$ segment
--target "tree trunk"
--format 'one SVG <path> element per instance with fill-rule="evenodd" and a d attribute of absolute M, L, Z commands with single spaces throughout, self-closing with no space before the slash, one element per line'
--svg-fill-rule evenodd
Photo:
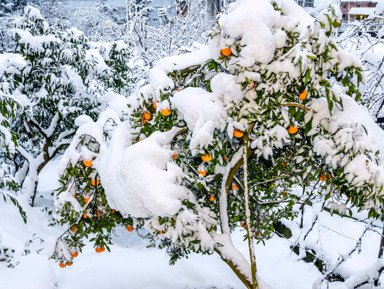
<path fill-rule="evenodd" d="M 246 134 L 243 139 L 244 143 L 243 144 L 243 150 L 244 148 L 243 157 L 244 161 L 243 168 L 244 192 L 244 207 L 246 222 L 246 229 L 247 233 L 249 250 L 251 266 L 252 278 L 252 289 L 256 289 L 259 288 L 256 275 L 257 271 L 256 262 L 254 242 L 254 237 L 251 230 L 251 221 L 250 223 L 251 214 L 249 206 L 249 198 L 248 175 L 248 134 Z"/>
<path fill-rule="evenodd" d="M 241 273 L 236 264 L 230 259 L 225 258 L 218 248 L 214 248 L 215 252 L 219 254 L 221 258 L 232 270 L 236 275 L 242 282 L 246 287 L 248 289 L 252 289 L 252 284 L 245 275 Z"/>
<path fill-rule="evenodd" d="M 381 259 L 383 257 L 384 247 L 384 225 L 383 228 L 381 236 L 380 246 L 379 250 L 378 259 Z M 375 280 L 374 285 L 377 286 L 379 285 L 379 278 Z"/>

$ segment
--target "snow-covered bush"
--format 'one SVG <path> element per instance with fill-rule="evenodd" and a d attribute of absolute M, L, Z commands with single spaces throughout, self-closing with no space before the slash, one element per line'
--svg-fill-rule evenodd
<path fill-rule="evenodd" d="M 54 26 L 50 26 L 42 17 L 37 9 L 27 6 L 23 17 L 16 20 L 16 27 L 13 31 L 13 35 L 16 45 L 16 54 L 5 54 L 0 57 L 0 102 L 5 104 L 2 108 L 0 116 L 1 125 L 0 130 L 5 137 L 7 147 L 1 149 L 1 155 L 2 171 L 6 171 L 22 188 L 25 196 L 33 206 L 38 183 L 38 175 L 48 162 L 65 150 L 74 134 L 74 119 L 81 114 L 87 114 L 96 120 L 100 111 L 104 109 L 115 94 L 113 90 L 120 92 L 122 87 L 126 88 L 126 83 L 129 79 L 127 63 L 129 55 L 128 47 L 120 43 L 111 44 L 107 55 L 104 55 L 105 61 L 97 49 L 91 47 L 86 37 L 75 28 L 63 31 Z M 10 140 L 17 141 L 15 146 Z"/>
<path fill-rule="evenodd" d="M 297 216 L 294 204 L 307 202 L 312 197 L 322 198 L 337 204 L 343 200 L 363 208 L 370 209 L 371 215 L 381 214 L 382 202 L 380 195 L 384 182 L 382 160 L 376 152 L 378 145 L 364 127 L 364 121 L 354 117 L 362 110 L 356 102 L 360 100 L 359 84 L 363 81 L 360 62 L 352 55 L 338 48 L 335 40 L 331 37 L 332 31 L 340 25 L 340 17 L 332 6 L 314 19 L 291 0 L 271 1 L 240 0 L 230 5 L 227 13 L 221 17 L 212 32 L 209 46 L 184 55 L 161 59 L 150 72 L 150 84 L 143 87 L 138 95 L 130 98 L 130 119 L 122 122 L 109 112 L 102 114 L 96 123 L 85 116 L 79 119 L 80 129 L 63 158 L 62 186 L 56 197 L 57 206 L 62 223 L 68 223 L 67 233 L 63 239 L 71 246 L 71 242 L 78 244 L 85 231 L 72 234 L 69 228 L 98 228 L 98 232 L 124 222 L 111 214 L 112 210 L 129 221 L 129 227 L 144 227 L 159 240 L 159 246 L 168 248 L 171 255 L 171 263 L 191 252 L 218 253 L 237 275 L 247 288 L 264 288 L 263 282 L 257 278 L 254 242 L 263 242 L 270 237 L 278 220 Z M 232 245 L 231 232 L 235 227 L 243 227 L 249 244 L 250 265 L 242 254 Z M 68 251 L 63 244 L 56 255 L 64 262 L 73 262 Z M 99 233 L 95 245 L 103 244 Z M 99 223 L 100 213 L 105 216 Z"/>

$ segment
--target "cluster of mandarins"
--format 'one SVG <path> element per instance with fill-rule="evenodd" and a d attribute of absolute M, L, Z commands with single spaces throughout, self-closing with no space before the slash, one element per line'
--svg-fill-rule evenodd
<path fill-rule="evenodd" d="M 117 212 L 108 206 L 100 180 L 95 173 L 92 159 L 88 159 L 77 163 L 74 168 L 67 168 L 68 174 L 65 174 L 61 177 L 72 174 L 76 179 L 81 175 L 83 179 L 79 179 L 70 187 L 74 192 L 73 196 L 83 207 L 82 215 L 79 216 L 72 206 L 70 202 L 66 202 L 63 208 L 60 212 L 63 218 L 61 220 L 62 225 L 68 224 L 69 228 L 62 238 L 69 246 L 69 252 L 72 258 L 68 261 L 68 254 L 60 255 L 56 252 L 53 257 L 57 256 L 60 261 L 59 266 L 62 268 L 73 265 L 73 259 L 78 256 L 82 246 L 81 239 L 85 236 L 86 238 L 90 232 L 96 235 L 95 242 L 95 250 L 98 254 L 108 249 L 107 245 L 109 238 L 104 232 L 104 227 L 108 222 L 109 226 L 125 225 L 128 232 L 134 231 L 133 222 L 130 218 L 124 218 Z M 62 181 L 70 186 L 70 180 L 68 178 Z M 69 188 L 65 187 L 60 190 L 65 191 Z M 84 182 L 89 182 L 85 187 Z"/>
<path fill-rule="evenodd" d="M 221 50 L 221 52 L 222 55 L 227 57 L 231 55 L 232 53 L 231 49 L 228 47 L 225 48 Z M 291 134 L 296 134 L 298 130 L 298 127 L 296 126 L 289 126 L 288 128 L 288 132 Z M 298 99 L 303 100 L 305 100 L 307 97 L 307 92 L 305 89 L 299 94 Z M 241 132 L 235 130 L 234 135 L 237 137 L 241 137 L 243 136 L 243 132 L 239 131 Z M 255 83 L 253 81 L 252 84 L 249 89 L 253 89 L 255 87 Z M 240 136 L 237 136 L 238 135 Z"/>

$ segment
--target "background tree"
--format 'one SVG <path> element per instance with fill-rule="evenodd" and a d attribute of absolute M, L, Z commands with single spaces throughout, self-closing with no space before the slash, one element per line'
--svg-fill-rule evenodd
<path fill-rule="evenodd" d="M 11 136 L 16 145 L 2 148 L 2 155 L 6 156 L 3 165 L 8 167 L 7 171 L 22 188 L 25 197 L 33 207 L 37 191 L 38 177 L 41 171 L 47 164 L 67 147 L 74 133 L 74 121 L 77 116 L 86 113 L 95 119 L 101 109 L 105 108 L 107 99 L 111 101 L 115 94 L 113 90 L 120 91 L 121 84 L 126 86 L 130 76 L 122 71 L 128 69 L 127 62 L 130 54 L 127 46 L 123 43 L 111 44 L 107 51 L 104 47 L 100 46 L 100 52 L 96 49 L 91 49 L 87 39 L 81 32 L 74 28 L 63 32 L 54 26 L 50 27 L 43 18 L 37 9 L 28 6 L 25 14 L 18 22 L 13 34 L 16 45 L 17 58 L 13 54 L 5 55 L 4 61 L 5 65 L 0 73 L 1 87 L 1 101 L 7 103 L 2 112 L 3 132 L 10 145 Z M 7 114 L 8 108 L 13 102 L 17 104 L 11 114 Z M 105 60 L 99 53 L 104 53 Z"/>

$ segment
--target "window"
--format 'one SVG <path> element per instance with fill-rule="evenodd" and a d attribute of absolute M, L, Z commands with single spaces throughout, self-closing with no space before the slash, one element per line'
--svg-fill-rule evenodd
<path fill-rule="evenodd" d="M 346 19 L 346 14 L 342 14 L 342 19 Z"/>
<path fill-rule="evenodd" d="M 347 7 L 347 5 L 345 3 L 343 6 L 343 9 L 346 9 Z"/>
<path fill-rule="evenodd" d="M 357 4 L 357 7 L 360 7 L 360 4 Z"/>
<path fill-rule="evenodd" d="M 165 17 L 166 15 L 166 8 L 158 8 L 158 17 Z"/>

